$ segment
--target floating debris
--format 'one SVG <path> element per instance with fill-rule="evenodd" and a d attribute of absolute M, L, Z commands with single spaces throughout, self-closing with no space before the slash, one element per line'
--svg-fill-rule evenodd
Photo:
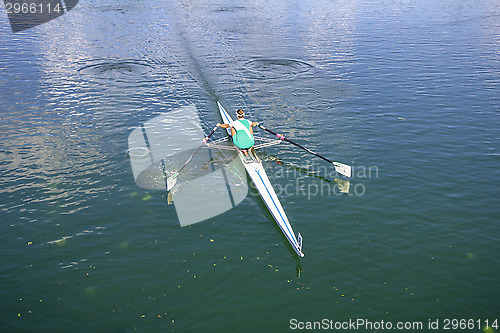
<path fill-rule="evenodd" d="M 61 238 L 56 240 L 47 242 L 47 243 L 51 244 L 55 244 L 59 246 L 63 246 L 66 245 L 66 240 L 71 238 L 74 236 L 65 236 Z"/>

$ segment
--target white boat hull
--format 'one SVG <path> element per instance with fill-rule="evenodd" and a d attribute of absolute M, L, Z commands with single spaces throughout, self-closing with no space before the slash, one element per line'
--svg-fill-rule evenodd
<path fill-rule="evenodd" d="M 245 157 L 243 153 L 238 149 L 238 153 L 246 170 L 256 187 L 262 199 L 271 213 L 276 222 L 294 250 L 301 258 L 305 255 L 301 252 L 302 245 L 301 237 L 299 233 L 299 241 L 297 240 L 284 210 L 272 186 L 260 160 L 256 160 L 249 162 Z M 218 101 L 219 110 L 224 123 L 229 124 L 232 120 L 230 117 L 220 103 Z M 230 128 L 227 135 L 231 136 Z"/>

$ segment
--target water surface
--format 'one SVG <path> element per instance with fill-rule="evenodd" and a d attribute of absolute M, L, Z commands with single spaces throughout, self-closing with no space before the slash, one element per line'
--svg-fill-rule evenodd
<path fill-rule="evenodd" d="M 6 14 L 1 14 L 0 35 L 0 176 L 2 313 L 0 329 L 6 332 L 252 331 L 269 332 L 288 331 L 292 317 L 300 321 L 365 319 L 374 321 L 411 321 L 427 323 L 429 319 L 498 319 L 500 246 L 499 153 L 500 7 L 496 1 L 300 1 L 285 2 L 247 1 L 134 2 L 110 1 L 82 1 L 69 13 L 49 23 L 12 35 Z M 295 230 L 303 235 L 305 257 L 298 261 L 255 191 L 236 208 L 208 221 L 182 229 L 164 191 L 147 191 L 136 186 L 126 152 L 128 134 L 143 122 L 181 106 L 196 105 L 206 133 L 219 121 L 215 100 L 220 100 L 228 109 L 245 108 L 249 117 L 332 159 L 355 166 L 349 194 L 335 192 L 334 173 L 324 162 L 289 145 L 265 150 L 265 166 Z M 303 169 L 318 172 L 318 177 L 305 176 Z"/>

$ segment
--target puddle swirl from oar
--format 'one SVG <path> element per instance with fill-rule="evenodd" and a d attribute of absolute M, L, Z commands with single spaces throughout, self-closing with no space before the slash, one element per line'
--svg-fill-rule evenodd
<path fill-rule="evenodd" d="M 129 83 L 149 81 L 152 80 L 151 73 L 155 67 L 147 62 L 134 60 L 127 60 L 123 61 L 109 61 L 96 63 L 82 67 L 78 71 L 81 76 L 88 79 L 93 79 L 111 81 Z"/>
<path fill-rule="evenodd" d="M 290 59 L 272 58 L 262 58 L 258 59 L 254 59 L 246 62 L 245 65 L 246 70 L 251 73 L 251 78 L 278 79 L 276 80 L 287 79 L 292 79 L 299 75 L 307 73 L 314 68 L 314 66 L 303 61 Z"/>

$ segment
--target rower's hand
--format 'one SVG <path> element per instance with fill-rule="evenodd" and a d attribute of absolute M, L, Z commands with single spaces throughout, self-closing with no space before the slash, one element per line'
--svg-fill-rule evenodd
<path fill-rule="evenodd" d="M 217 123 L 217 127 L 221 127 L 221 124 L 219 123 Z"/>

